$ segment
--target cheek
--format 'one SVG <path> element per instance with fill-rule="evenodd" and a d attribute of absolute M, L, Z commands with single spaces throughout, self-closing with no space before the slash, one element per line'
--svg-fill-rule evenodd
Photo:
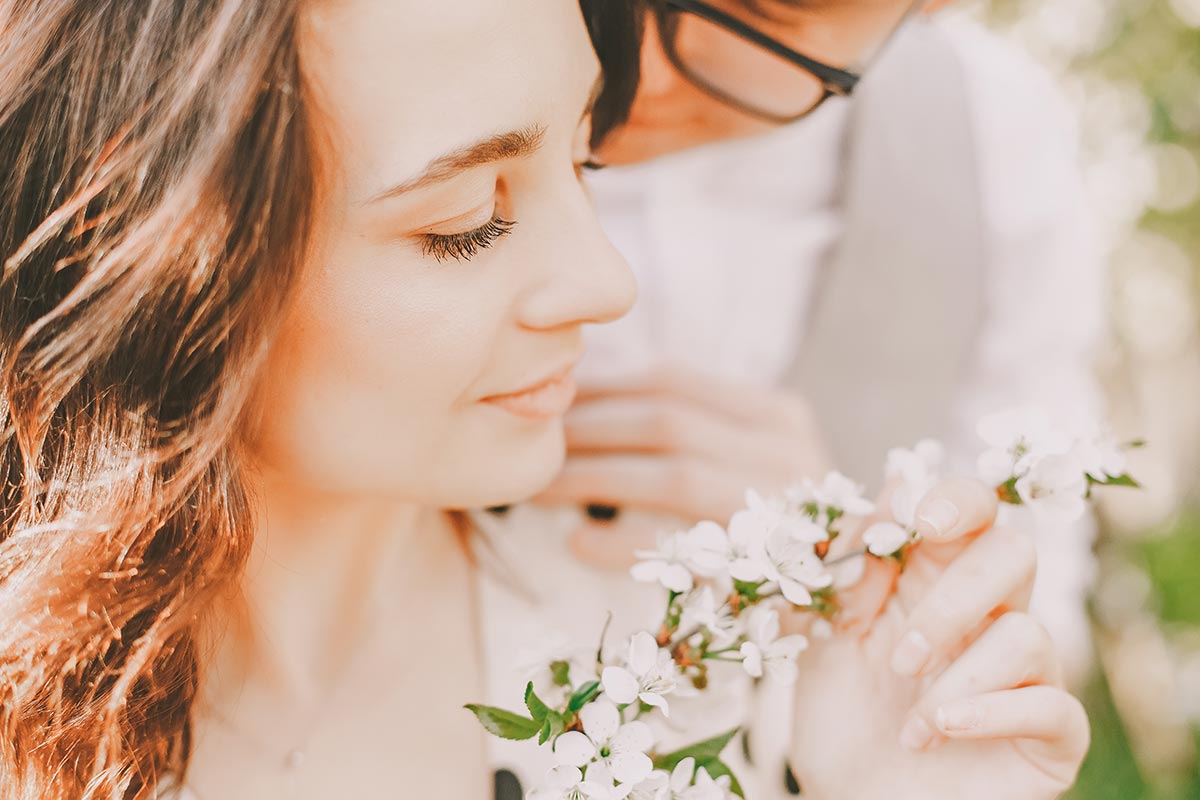
<path fill-rule="evenodd" d="M 504 324 L 502 302 L 454 287 L 454 282 L 412 266 L 387 278 L 385 270 L 364 269 L 366 262 L 359 261 L 347 268 L 330 267 L 312 275 L 272 354 L 264 384 L 263 420 L 258 445 L 263 458 L 275 469 L 287 472 L 306 485 L 424 496 L 441 471 L 439 465 L 455 457 L 455 435 L 474 412 L 472 389 L 488 368 L 493 340 Z M 351 275 L 375 274 L 375 280 L 353 280 Z"/>

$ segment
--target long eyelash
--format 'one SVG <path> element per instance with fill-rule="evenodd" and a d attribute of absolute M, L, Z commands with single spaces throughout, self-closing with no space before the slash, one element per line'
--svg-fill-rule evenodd
<path fill-rule="evenodd" d="M 470 260 L 481 251 L 492 246 L 498 239 L 510 233 L 517 223 L 494 216 L 489 222 L 474 230 L 456 234 L 424 234 L 423 255 L 435 257 L 439 263 L 451 258 L 459 261 Z"/>

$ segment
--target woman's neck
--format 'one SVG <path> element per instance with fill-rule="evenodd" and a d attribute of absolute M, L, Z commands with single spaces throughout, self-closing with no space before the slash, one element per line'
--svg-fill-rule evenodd
<path fill-rule="evenodd" d="M 236 612 L 216 642 L 217 683 L 209 691 L 240 691 L 247 681 L 259 679 L 279 693 L 282 702 L 305 702 L 326 692 L 343 672 L 347 661 L 381 625 L 395 625 L 394 611 L 408 597 L 424 603 L 437 591 L 437 580 L 466 556 L 445 512 L 393 500 L 322 494 L 267 474 L 258 488 L 259 522 L 240 593 L 233 603 Z"/>

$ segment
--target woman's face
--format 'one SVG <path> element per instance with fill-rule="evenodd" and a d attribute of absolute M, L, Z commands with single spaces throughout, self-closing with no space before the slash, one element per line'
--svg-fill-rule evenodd
<path fill-rule="evenodd" d="M 601 232 L 579 179 L 577 165 L 588 159 L 589 109 L 601 73 L 575 0 L 313 0 L 302 25 L 301 50 L 319 128 L 328 139 L 323 156 L 330 179 L 318 210 L 315 244 L 294 308 L 269 359 L 263 394 L 265 414 L 254 445 L 266 468 L 315 491 L 382 496 L 445 507 L 475 507 L 510 502 L 536 492 L 558 472 L 563 454 L 561 418 L 573 395 L 569 371 L 581 354 L 583 324 L 610 321 L 627 311 L 636 293 L 631 274 Z"/>

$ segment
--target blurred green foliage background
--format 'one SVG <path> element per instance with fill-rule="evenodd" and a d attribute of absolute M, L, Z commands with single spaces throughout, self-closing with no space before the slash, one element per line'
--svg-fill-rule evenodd
<path fill-rule="evenodd" d="M 1089 187 L 1112 252 L 1109 283 L 1113 334 L 1101 365 L 1119 433 L 1151 440 L 1132 470 L 1146 483 L 1145 491 L 1103 506 L 1103 529 L 1098 546 L 1100 570 L 1091 606 L 1098 664 L 1084 695 L 1093 721 L 1093 746 L 1070 800 L 1200 800 L 1200 506 L 1197 495 L 1200 448 L 1200 348 L 1197 319 L 1200 238 L 1200 0 L 976 0 L 965 9 L 1030 52 L 1056 74 L 1079 113 Z"/>

